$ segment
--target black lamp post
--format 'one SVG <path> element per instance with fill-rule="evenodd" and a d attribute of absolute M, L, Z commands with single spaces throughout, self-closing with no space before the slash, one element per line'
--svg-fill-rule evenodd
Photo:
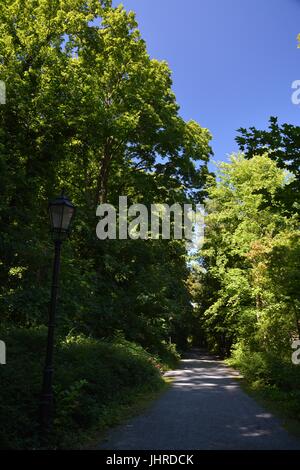
<path fill-rule="evenodd" d="M 47 344 L 47 349 L 43 379 L 43 383 L 40 407 L 40 422 L 43 432 L 47 432 L 51 424 L 53 413 L 53 391 L 52 387 L 53 369 L 54 335 L 55 325 L 56 309 L 58 296 L 61 244 L 68 236 L 70 229 L 71 223 L 75 213 L 75 208 L 66 196 L 62 192 L 61 196 L 49 203 L 49 211 L 52 235 L 55 247 L 55 252 L 53 268 L 53 272 L 49 318 Z"/>

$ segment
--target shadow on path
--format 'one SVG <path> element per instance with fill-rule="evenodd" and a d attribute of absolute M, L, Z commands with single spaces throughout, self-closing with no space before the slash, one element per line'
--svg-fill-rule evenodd
<path fill-rule="evenodd" d="M 241 389 L 236 379 L 239 374 L 226 366 L 219 359 L 196 350 L 194 350 L 182 360 L 180 369 L 164 374 L 173 378 L 173 383 L 170 389 L 150 407 L 148 411 L 125 424 L 111 431 L 105 440 L 99 445 L 99 449 L 122 450 L 236 450 L 240 449 L 247 450 L 261 449 L 284 450 L 300 449 L 300 442 L 288 434 L 281 426 L 279 420 L 267 412 Z"/>

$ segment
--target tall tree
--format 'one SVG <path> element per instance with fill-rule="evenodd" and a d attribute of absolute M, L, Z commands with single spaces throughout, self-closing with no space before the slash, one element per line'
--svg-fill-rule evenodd
<path fill-rule="evenodd" d="M 205 271 L 200 274 L 200 289 L 195 297 L 200 315 L 200 320 L 206 332 L 210 345 L 223 353 L 228 354 L 232 345 L 241 340 L 266 350 L 272 348 L 282 352 L 290 349 L 289 340 L 298 328 L 298 296 L 294 293 L 298 282 L 295 274 L 298 263 L 294 256 L 299 248 L 297 220 L 286 216 L 280 211 L 274 212 L 272 206 L 276 206 L 277 189 L 285 186 L 285 172 L 277 167 L 267 155 L 255 156 L 248 161 L 242 155 L 232 156 L 231 162 L 221 164 L 217 181 L 209 189 L 208 213 L 206 221 L 206 240 L 203 250 L 200 254 Z M 271 205 L 264 203 L 271 200 Z M 293 308 L 292 299 L 296 303 Z"/>
<path fill-rule="evenodd" d="M 181 118 L 172 87 L 171 73 L 166 63 L 151 59 L 138 30 L 134 14 L 126 12 L 123 7 L 113 8 L 110 1 L 86 0 L 4 0 L 0 7 L 0 78 L 7 82 L 7 105 L 0 108 L 0 136 L 1 198 L 0 215 L 1 241 L 1 308 L 6 319 L 23 324 L 39 323 L 45 320 L 50 253 L 46 221 L 47 200 L 63 185 L 77 207 L 77 221 L 72 238 L 64 250 L 62 312 L 61 325 L 78 328 L 98 336 L 110 335 L 120 329 L 141 341 L 150 343 L 180 326 L 180 316 L 190 312 L 190 301 L 185 284 L 187 276 L 184 245 L 175 240 L 137 243 L 129 241 L 100 243 L 95 234 L 97 203 L 108 201 L 117 204 L 119 195 L 127 195 L 130 202 L 189 202 L 202 200 L 204 184 L 208 173 L 207 164 L 211 151 L 209 144 L 210 133 L 194 121 L 186 122 Z"/>
<path fill-rule="evenodd" d="M 280 187 L 277 193 L 277 199 L 284 207 L 287 213 L 299 213 L 300 205 L 300 126 L 288 124 L 279 125 L 277 117 L 270 117 L 269 126 L 268 130 L 259 130 L 254 127 L 250 127 L 249 130 L 241 127 L 238 131 L 240 134 L 236 139 L 241 151 L 245 154 L 246 158 L 251 158 L 256 155 L 262 155 L 268 152 L 270 158 L 276 162 L 279 168 L 285 169 L 293 175 L 293 178 L 290 178 L 289 184 L 285 186 L 283 191 Z"/>

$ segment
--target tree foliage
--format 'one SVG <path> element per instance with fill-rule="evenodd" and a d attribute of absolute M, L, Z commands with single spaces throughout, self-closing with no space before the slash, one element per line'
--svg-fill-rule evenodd
<path fill-rule="evenodd" d="M 293 177 L 289 179 L 289 184 L 284 186 L 284 188 L 278 188 L 277 195 L 277 201 L 281 203 L 287 213 L 299 213 L 300 201 L 300 188 L 299 184 L 300 168 L 300 127 L 290 124 L 279 125 L 277 117 L 270 117 L 268 130 L 259 130 L 254 127 L 250 127 L 250 129 L 241 128 L 237 131 L 241 134 L 236 139 L 241 151 L 245 154 L 246 158 L 251 158 L 256 155 L 262 155 L 268 152 L 270 158 L 276 162 L 279 168 L 287 170 Z"/>
<path fill-rule="evenodd" d="M 300 302 L 298 286 L 299 256 L 299 230 L 296 216 L 290 218 L 279 208 L 277 200 L 277 191 L 284 188 L 286 183 L 286 174 L 266 155 L 257 155 L 248 160 L 242 154 L 231 157 L 231 163 L 221 163 L 217 181 L 212 184 L 208 191 L 209 196 L 205 247 L 202 252 L 204 271 L 201 276 L 201 287 L 194 295 L 198 304 L 200 319 L 206 332 L 210 346 L 224 354 L 229 354 L 233 345 L 242 342 L 254 350 L 276 351 L 279 355 L 289 354 L 291 350 L 291 340 L 299 334 L 299 310 Z"/>
<path fill-rule="evenodd" d="M 96 237 L 96 207 L 99 202 L 117 204 L 119 195 L 127 195 L 129 203 L 188 202 L 203 200 L 204 183 L 208 174 L 207 163 L 211 153 L 209 132 L 194 121 L 186 122 L 181 118 L 172 86 L 171 71 L 166 63 L 150 58 L 132 12 L 126 12 L 122 6 L 113 8 L 110 1 L 88 0 L 3 0 L 0 7 L 0 77 L 7 85 L 7 104 L 0 107 L 0 206 L 1 286 L 0 297 L 1 321 L 26 326 L 44 323 L 47 317 L 52 251 L 47 222 L 47 202 L 63 187 L 77 208 L 77 216 L 71 240 L 64 244 L 63 255 L 59 329 L 64 333 L 72 329 L 98 337 L 108 337 L 121 330 L 127 337 L 150 347 L 159 347 L 161 340 L 184 338 L 191 309 L 189 293 L 185 282 L 188 276 L 185 246 L 176 240 L 142 242 L 129 240 L 100 242 Z"/>

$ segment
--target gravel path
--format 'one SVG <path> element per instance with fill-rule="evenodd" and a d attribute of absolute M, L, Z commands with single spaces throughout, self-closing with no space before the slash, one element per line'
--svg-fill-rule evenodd
<path fill-rule="evenodd" d="M 173 377 L 173 385 L 143 414 L 116 428 L 110 432 L 105 440 L 99 445 L 98 449 L 121 450 L 234 450 L 270 449 L 274 450 L 289 449 L 300 449 L 300 441 L 288 434 L 282 427 L 278 419 L 265 410 L 243 391 L 236 380 L 237 373 L 226 366 L 220 361 L 208 355 L 192 352 L 186 359 L 182 360 L 181 368 L 166 374 Z"/>

